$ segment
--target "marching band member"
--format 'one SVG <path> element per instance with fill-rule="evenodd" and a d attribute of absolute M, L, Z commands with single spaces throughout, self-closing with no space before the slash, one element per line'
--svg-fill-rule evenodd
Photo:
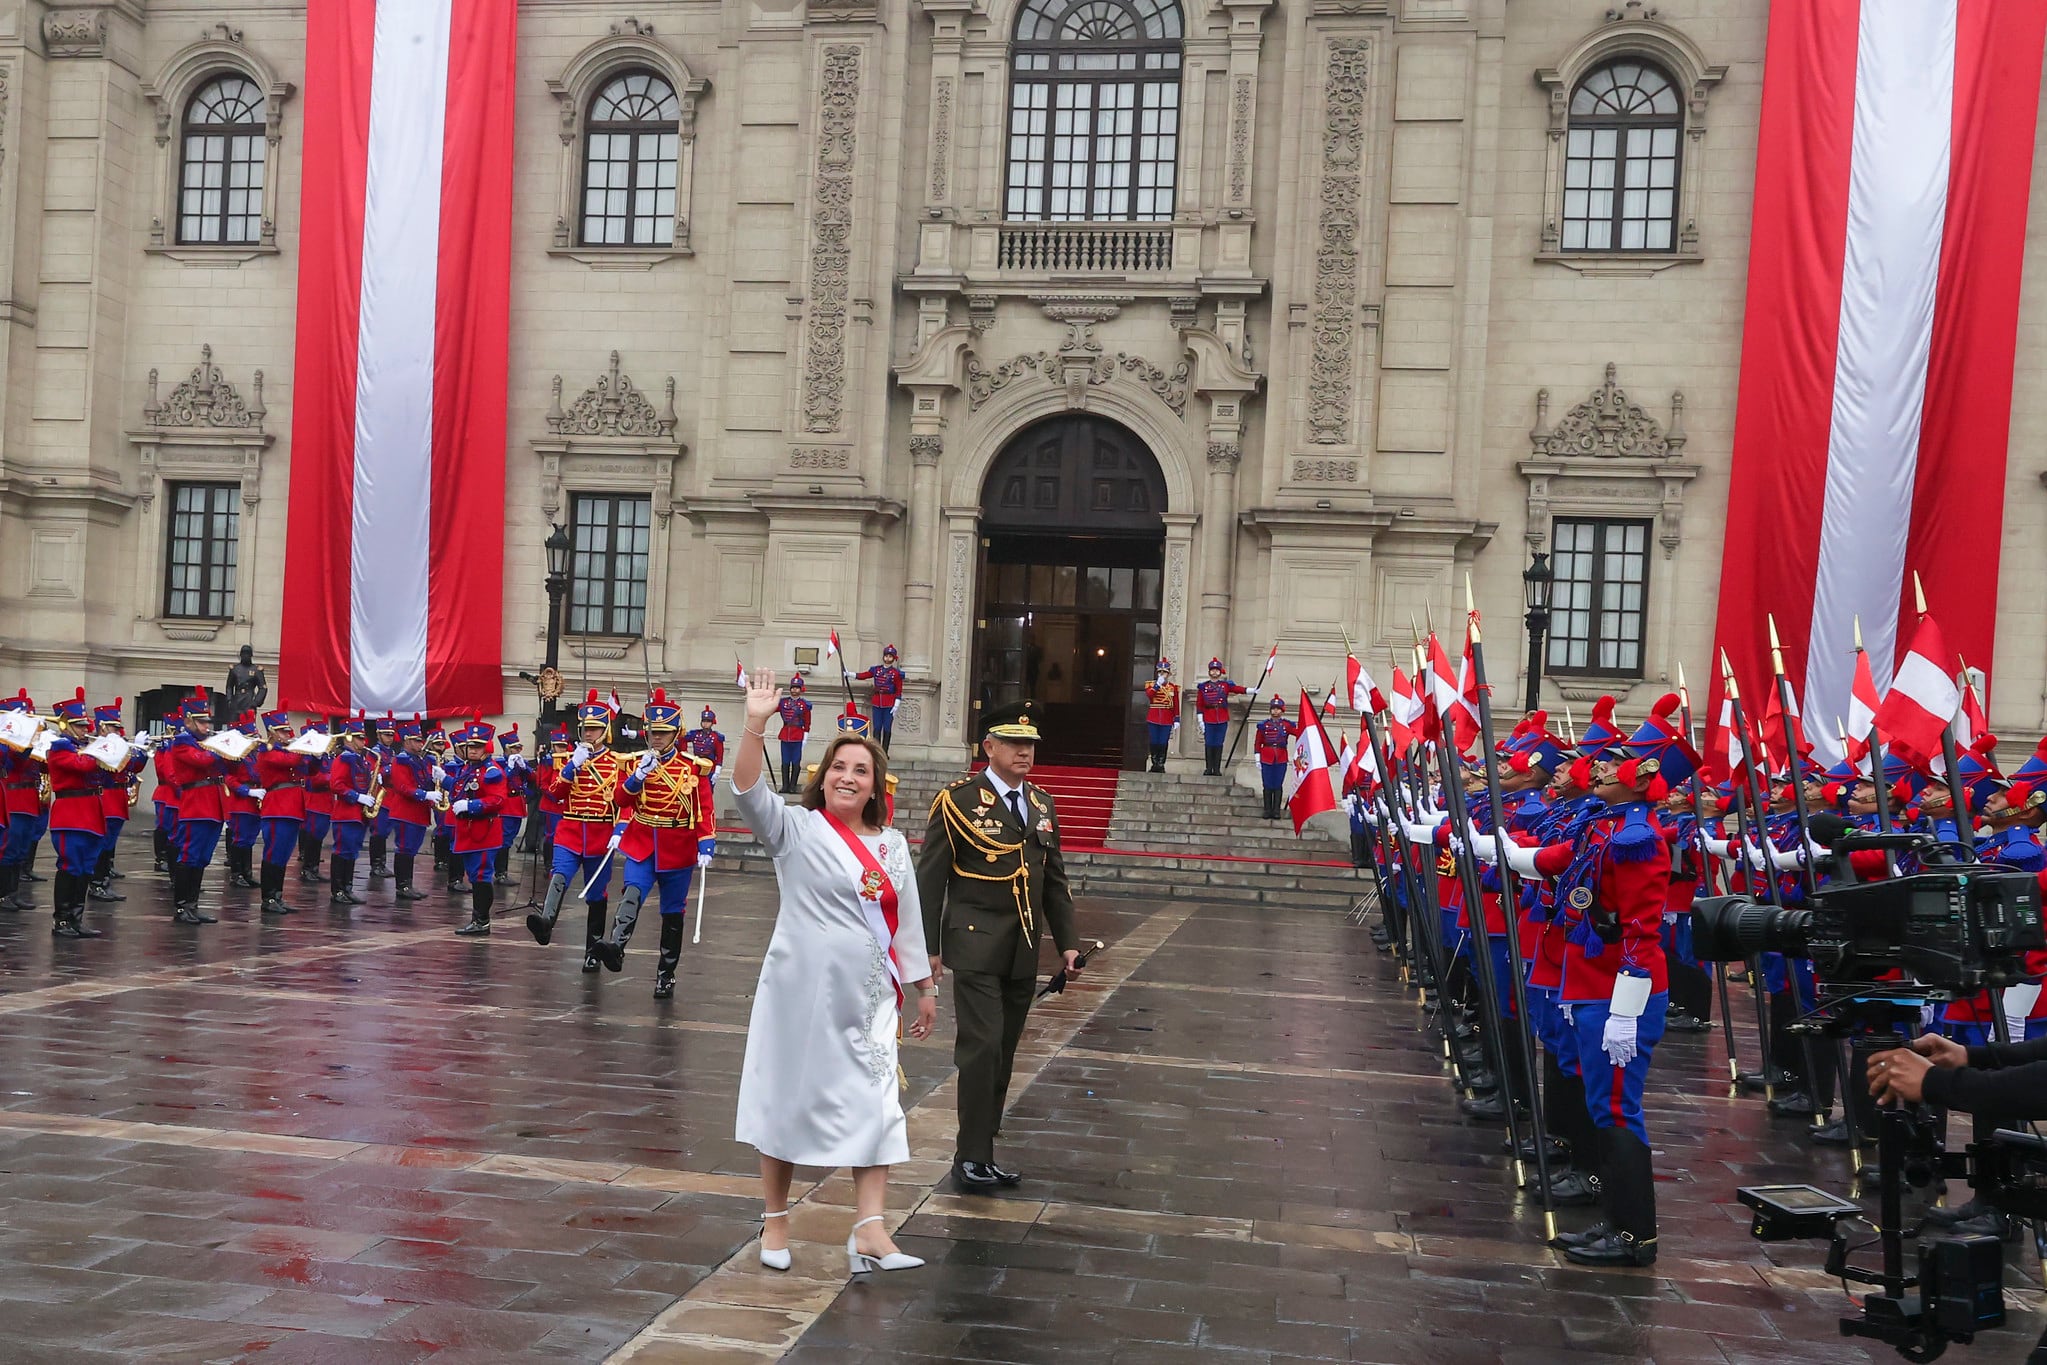
<path fill-rule="evenodd" d="M 599 971 L 597 946 L 607 927 L 610 857 L 623 838 L 612 830 L 617 817 L 617 793 L 624 764 L 609 746 L 614 716 L 593 688 L 576 714 L 582 740 L 550 780 L 547 788 L 562 804 L 562 816 L 556 827 L 551 875 L 541 911 L 527 916 L 527 927 L 539 944 L 549 944 L 573 875 L 585 878 L 586 932 L 583 971 Z"/>
<path fill-rule="evenodd" d="M 854 675 L 857 680 L 871 681 L 873 689 L 870 705 L 871 721 L 870 734 L 887 754 L 891 740 L 894 714 L 902 695 L 905 677 L 898 664 L 899 655 L 896 646 L 889 644 L 883 648 L 881 665 L 861 671 Z"/>
<path fill-rule="evenodd" d="M 1170 660 L 1162 657 L 1158 661 L 1154 680 L 1144 688 L 1147 703 L 1148 751 L 1151 773 L 1163 773 L 1174 732 L 1180 722 L 1181 694 L 1178 684 L 1171 681 L 1172 667 Z"/>
<path fill-rule="evenodd" d="M 532 768 L 524 752 L 524 743 L 516 724 L 499 734 L 498 741 L 501 751 L 500 766 L 504 768 L 507 782 L 505 802 L 502 816 L 502 839 L 495 866 L 496 882 L 507 884 L 511 856 L 520 833 L 529 814 L 529 804 L 535 792 L 535 780 Z"/>
<path fill-rule="evenodd" d="M 24 888 L 30 877 L 28 870 L 29 855 L 40 835 L 42 767 L 26 749 L 19 751 L 0 745 L 0 812 L 5 814 L 5 839 L 0 841 L 0 909 L 19 911 L 34 908 Z M 0 700 L 0 710 L 34 713 L 36 707 L 23 688 L 16 697 Z"/>
<path fill-rule="evenodd" d="M 700 861 L 707 865 L 715 850 L 715 818 L 711 760 L 684 750 L 677 742 L 681 711 L 657 688 L 644 711 L 649 746 L 635 761 L 621 782 L 620 819 L 613 832 L 625 861 L 618 912 L 610 931 L 597 946 L 598 957 L 609 971 L 621 971 L 624 953 L 645 896 L 658 887 L 660 900 L 660 952 L 653 993 L 656 999 L 670 999 L 679 962 L 690 887 Z"/>
<path fill-rule="evenodd" d="M 129 758 L 118 772 L 103 772 L 100 778 L 102 814 L 106 832 L 87 890 L 89 900 L 104 902 L 125 901 L 125 896 L 112 890 L 111 881 L 121 875 L 114 870 L 113 861 L 119 837 L 130 815 L 140 772 L 148 764 L 148 749 L 145 745 L 131 744 Z M 94 708 L 95 727 L 99 735 L 126 738 L 121 718 L 122 699 L 117 697 L 114 703 Z"/>
<path fill-rule="evenodd" d="M 542 823 L 542 844 L 552 859 L 556 830 L 564 804 L 551 788 L 554 777 L 571 753 L 572 747 L 566 726 L 557 726 L 548 737 L 546 748 L 534 773 L 534 781 L 538 794 L 538 806 Z"/>
<path fill-rule="evenodd" d="M 254 849 L 261 830 L 261 808 L 265 791 L 257 778 L 253 750 L 250 757 L 230 765 L 227 788 L 228 821 L 226 829 L 231 886 L 246 889 L 256 888 L 259 884 L 254 874 Z M 252 738 L 257 737 L 254 713 L 243 713 L 233 728 Z"/>
<path fill-rule="evenodd" d="M 333 804 L 331 824 L 334 844 L 331 860 L 329 904 L 345 907 L 364 904 L 353 892 L 354 867 L 361 853 L 368 828 L 369 814 L 379 802 L 373 790 L 377 776 L 375 763 L 368 747 L 368 721 L 360 710 L 355 718 L 342 723 L 343 748 L 334 755 L 328 772 Z"/>
<path fill-rule="evenodd" d="M 791 676 L 788 686 L 788 694 L 777 704 L 780 727 L 778 734 L 782 771 L 781 789 L 785 792 L 796 790 L 802 766 L 803 748 L 812 724 L 812 705 L 804 696 L 806 684 L 802 675 L 797 673 Z"/>
<path fill-rule="evenodd" d="M 184 704 L 183 730 L 168 748 L 170 778 L 176 785 L 179 797 L 178 818 L 173 839 L 175 859 L 172 881 L 175 921 L 191 925 L 217 922 L 198 908 L 205 873 L 217 849 L 227 812 L 225 787 L 231 764 L 203 744 L 213 731 L 211 701 L 201 687 Z"/>
<path fill-rule="evenodd" d="M 282 915 L 294 909 L 281 899 L 286 872 L 294 850 L 301 840 L 306 818 L 306 781 L 317 768 L 319 759 L 296 753 L 288 747 L 295 735 L 288 709 L 281 702 L 279 708 L 260 717 L 266 743 L 253 758 L 257 786 L 261 789 L 260 819 L 263 847 L 259 882 L 261 890 L 260 913 Z"/>
<path fill-rule="evenodd" d="M 82 924 L 88 885 L 105 836 L 100 763 L 81 751 L 91 739 L 91 722 L 83 688 L 79 688 L 74 698 L 59 703 L 54 710 L 61 734 L 50 744 L 45 761 L 52 793 L 50 835 L 57 859 L 53 903 L 54 913 L 53 934 L 59 938 L 86 939 L 99 937 L 101 933 Z"/>
<path fill-rule="evenodd" d="M 426 898 L 426 893 L 416 890 L 413 883 L 416 859 L 434 822 L 440 776 L 426 750 L 422 717 L 417 716 L 397 726 L 399 748 L 392 761 L 384 782 L 385 807 L 391 818 L 390 828 L 396 843 L 394 897 L 402 903 Z"/>
<path fill-rule="evenodd" d="M 493 758 L 494 728 L 477 716 L 455 736 L 460 759 L 440 784 L 449 798 L 447 805 L 452 832 L 452 851 L 462 867 L 470 887 L 471 919 L 455 931 L 460 936 L 485 936 L 490 933 L 497 855 L 503 840 L 502 820 L 507 782 L 505 769 Z"/>
<path fill-rule="evenodd" d="M 179 805 L 178 791 L 171 767 L 170 747 L 183 726 L 183 708 L 181 703 L 163 718 L 166 727 L 164 743 L 157 748 L 151 759 L 156 778 L 153 794 L 155 821 L 152 838 L 155 872 L 170 872 L 174 860 L 173 840 Z"/>
<path fill-rule="evenodd" d="M 332 823 L 334 801 L 330 783 L 332 756 L 331 752 L 316 757 L 305 778 L 305 817 L 299 844 L 299 878 L 302 883 L 317 884 L 327 880 L 321 870 L 322 850 Z M 325 733 L 324 726 L 309 718 L 306 728 L 307 733 Z"/>
<path fill-rule="evenodd" d="M 367 842 L 369 861 L 368 875 L 372 881 L 389 876 L 388 849 L 394 818 L 387 804 L 376 813 Z M 388 773 L 399 751 L 398 723 L 394 715 L 387 712 L 386 716 L 372 722 L 374 734 L 371 749 L 379 773 Z"/>

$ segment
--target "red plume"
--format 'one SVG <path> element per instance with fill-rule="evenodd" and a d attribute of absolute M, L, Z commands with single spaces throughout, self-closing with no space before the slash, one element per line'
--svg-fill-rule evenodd
<path fill-rule="evenodd" d="M 1610 695 L 1603 695 L 1595 702 L 1592 713 L 1591 722 L 1611 730 L 1615 730 L 1612 720 L 1616 703 L 1615 698 Z"/>
<path fill-rule="evenodd" d="M 1668 693 L 1657 700 L 1651 708 L 1651 715 L 1660 722 L 1668 720 L 1680 707 L 1680 699 L 1677 693 Z"/>

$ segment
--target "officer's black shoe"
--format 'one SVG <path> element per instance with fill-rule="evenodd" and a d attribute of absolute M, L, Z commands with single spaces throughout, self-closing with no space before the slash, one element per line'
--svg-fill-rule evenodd
<path fill-rule="evenodd" d="M 987 1168 L 993 1172 L 1001 1185 L 1008 1186 L 1015 1186 L 1020 1184 L 1023 1179 L 1022 1173 L 1009 1170 L 993 1162 L 987 1164 Z"/>
<path fill-rule="evenodd" d="M 1586 1245 L 1612 1235 L 1613 1231 L 1611 1223 L 1603 1218 L 1586 1229 L 1575 1232 L 1559 1232 L 1548 1244 L 1560 1250 L 1566 1250 L 1572 1247 Z"/>
<path fill-rule="evenodd" d="M 492 927 L 490 921 L 472 919 L 454 931 L 459 936 L 489 936 Z"/>
<path fill-rule="evenodd" d="M 395 898 L 401 901 L 416 901 L 428 898 L 427 893 L 416 890 L 408 880 L 397 885 L 394 892 Z"/>
<path fill-rule="evenodd" d="M 1553 1178 L 1550 1184 L 1550 1204 L 1555 1207 L 1576 1207 L 1598 1204 L 1602 1195 L 1602 1185 L 1598 1175 L 1572 1170 Z"/>
<path fill-rule="evenodd" d="M 1979 1217 L 1968 1219 L 1954 1224 L 1946 1229 L 1945 1235 L 1956 1236 L 1988 1236 L 2004 1240 L 2009 1232 L 2008 1222 L 2004 1214 L 1993 1210 Z"/>
<path fill-rule="evenodd" d="M 1562 1138 L 1550 1134 L 1547 1139 L 1549 1161 L 1553 1164 L 1566 1160 L 1571 1155 L 1571 1144 Z M 1533 1164 L 1535 1158 L 1535 1144 L 1533 1136 L 1523 1136 L 1514 1153 L 1521 1161 Z M 1502 1152 L 1508 1151 L 1508 1144 L 1503 1138 L 1501 1145 Z"/>
<path fill-rule="evenodd" d="M 114 892 L 107 881 L 99 881 L 89 884 L 88 895 L 91 900 L 98 902 L 120 902 L 126 899 L 124 894 Z"/>
<path fill-rule="evenodd" d="M 1666 1017 L 1666 1032 L 1696 1033 L 1710 1033 L 1713 1027 L 1709 1021 L 1688 1012 L 1675 1012 Z"/>
<path fill-rule="evenodd" d="M 252 889 L 257 887 L 258 883 L 250 878 L 240 865 L 240 860 L 236 859 L 231 865 L 231 874 L 229 880 L 229 885 L 238 889 Z"/>
<path fill-rule="evenodd" d="M 186 904 L 177 907 L 174 917 L 175 922 L 191 925 L 217 923 L 217 918 L 200 911 L 196 905 Z"/>
<path fill-rule="evenodd" d="M 1851 1135 L 1845 1115 L 1824 1125 L 1812 1129 L 1809 1136 L 1811 1141 L 1819 1145 L 1845 1148 L 1851 1145 Z M 1860 1133 L 1855 1135 L 1863 1146 L 1873 1146 L 1876 1140 L 1874 1133 Z"/>
<path fill-rule="evenodd" d="M 1458 1110 L 1468 1117 L 1481 1122 L 1496 1123 L 1505 1121 L 1504 1103 L 1497 1090 L 1487 1094 L 1459 1100 Z M 1525 1106 L 1517 1105 L 1515 1110 L 1517 1117 L 1525 1116 L 1528 1112 Z"/>
<path fill-rule="evenodd" d="M 956 1184 L 965 1192 L 986 1192 L 1001 1187 L 1004 1183 L 1001 1172 L 993 1164 L 968 1161 L 960 1161 L 955 1164 L 953 1175 Z"/>
<path fill-rule="evenodd" d="M 1466 1076 L 1467 1089 L 1475 1093 L 1483 1094 L 1495 1092 L 1498 1087 L 1498 1076 L 1488 1068 L 1468 1072 Z"/>
<path fill-rule="evenodd" d="M 1810 1119 L 1816 1111 L 1811 1095 L 1802 1089 L 1783 1094 L 1768 1102 L 1767 1107 L 1772 1117 Z"/>
<path fill-rule="evenodd" d="M 1740 1072 L 1737 1076 L 1737 1084 L 1741 1090 L 1751 1093 L 1760 1093 L 1766 1090 L 1771 1079 L 1761 1072 Z"/>
<path fill-rule="evenodd" d="M 153 870 L 158 873 L 166 873 L 169 869 L 168 859 L 160 856 L 153 860 Z"/>
<path fill-rule="evenodd" d="M 82 911 L 74 909 L 57 917 L 53 926 L 53 935 L 60 938 L 76 939 L 81 940 L 102 937 L 102 931 L 85 926 L 82 919 Z"/>
<path fill-rule="evenodd" d="M 1655 1264 L 1657 1247 L 1653 1238 L 1645 1242 L 1638 1242 L 1629 1234 L 1622 1232 L 1611 1232 L 1597 1239 L 1564 1248 L 1566 1258 L 1576 1264 L 1598 1266 L 1646 1267 Z"/>

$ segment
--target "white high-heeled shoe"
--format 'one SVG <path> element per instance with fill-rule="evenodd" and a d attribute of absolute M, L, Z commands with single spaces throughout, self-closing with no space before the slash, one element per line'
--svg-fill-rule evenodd
<path fill-rule="evenodd" d="M 849 1234 L 846 1248 L 850 1275 L 873 1271 L 891 1271 L 915 1268 L 926 1264 L 922 1259 L 899 1252 L 893 1252 L 877 1257 L 857 1251 L 857 1230 L 866 1224 L 883 1221 L 883 1216 L 876 1215 L 858 1220 Z"/>
<path fill-rule="evenodd" d="M 762 1266 L 777 1271 L 786 1271 L 790 1269 L 792 1262 L 790 1250 L 786 1247 L 779 1249 L 769 1249 L 763 1244 L 759 1249 L 759 1259 Z M 788 1218 L 788 1209 L 780 1211 L 762 1213 L 763 1225 L 767 1219 Z"/>

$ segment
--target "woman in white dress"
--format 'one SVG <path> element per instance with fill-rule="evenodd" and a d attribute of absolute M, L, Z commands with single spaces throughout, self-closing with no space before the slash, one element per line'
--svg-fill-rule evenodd
<path fill-rule="evenodd" d="M 794 1166 L 853 1169 L 858 1217 L 847 1245 L 850 1271 L 907 1269 L 923 1263 L 898 1251 L 882 1222 L 888 1167 L 909 1157 L 896 1051 L 903 995 L 913 991 L 917 1005 L 910 1036 L 927 1038 L 935 1024 L 936 1002 L 912 862 L 906 841 L 885 819 L 886 754 L 862 734 L 839 734 L 831 741 L 796 807 L 785 804 L 764 782 L 765 729 L 782 697 L 772 672 L 754 672 L 748 690 L 743 735 L 731 779 L 743 818 L 774 862 L 781 902 L 754 999 L 739 1090 L 736 1138 L 759 1149 L 765 1211 L 760 1260 L 772 1269 L 788 1269 L 787 1202 Z"/>

